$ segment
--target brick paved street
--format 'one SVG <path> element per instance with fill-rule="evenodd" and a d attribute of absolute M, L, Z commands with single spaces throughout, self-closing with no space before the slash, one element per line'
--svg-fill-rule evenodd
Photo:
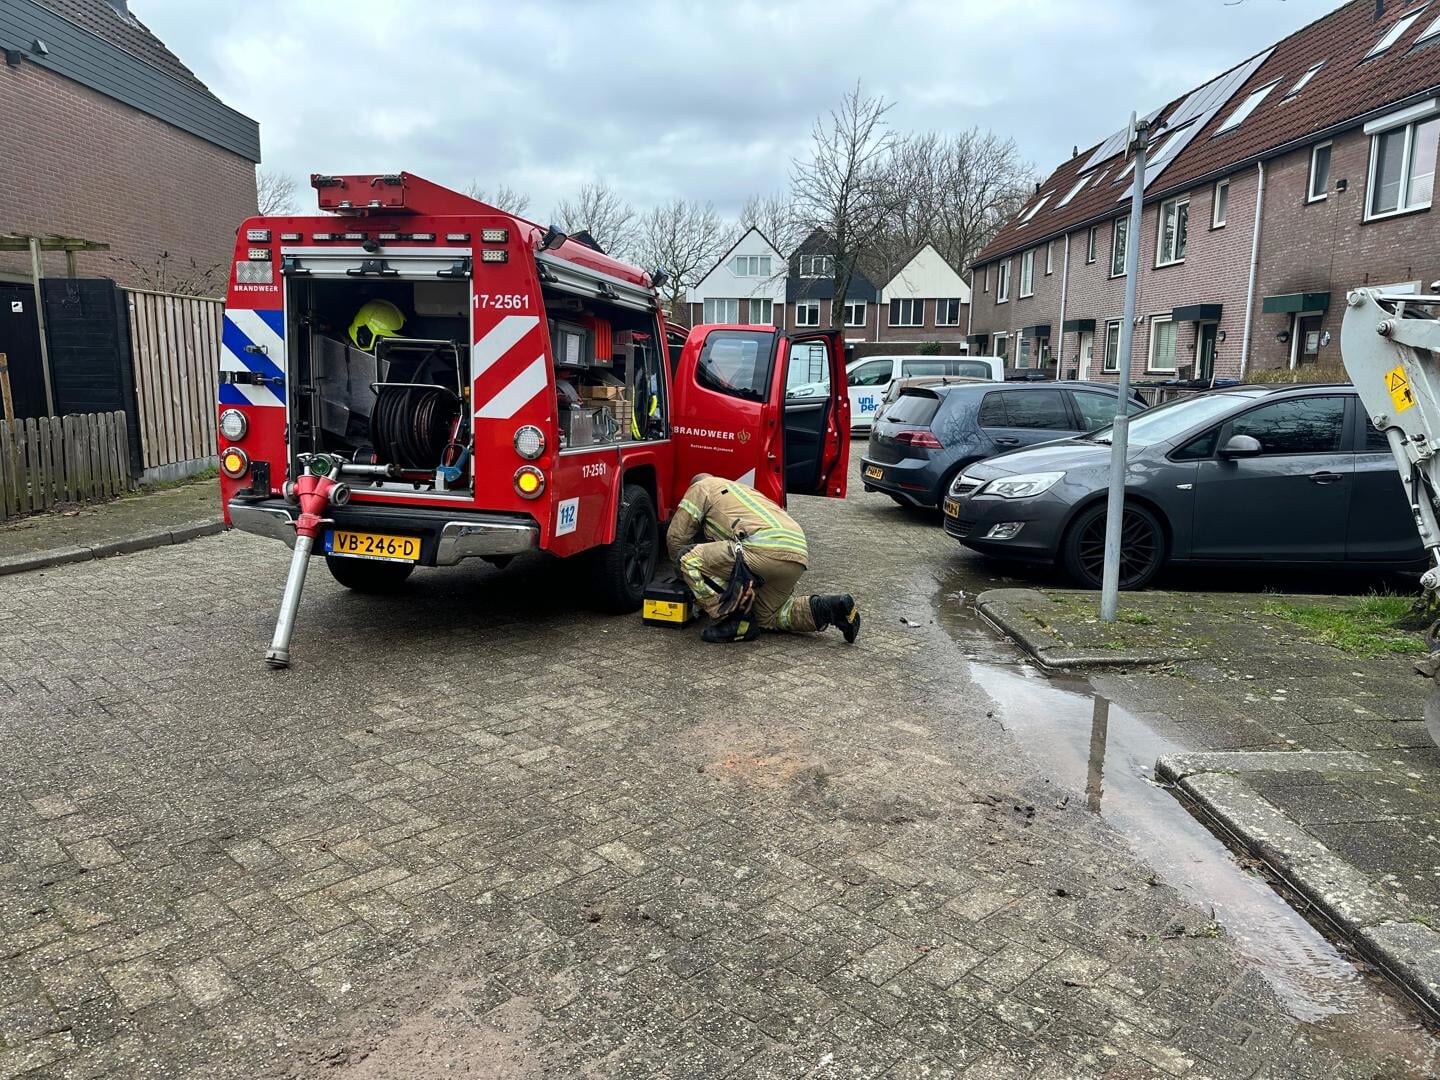
<path fill-rule="evenodd" d="M 1255 966 L 1077 799 L 1065 800 L 1011 741 L 958 644 L 931 620 L 938 575 L 983 589 L 987 572 L 927 521 L 855 491 L 848 503 L 798 502 L 816 556 L 811 587 L 854 587 L 867 616 L 860 644 L 768 636 L 750 647 L 704 648 L 695 636 L 570 610 L 571 577 L 551 563 L 419 572 L 409 598 L 372 600 L 345 593 L 315 564 L 288 673 L 261 665 L 289 552 L 238 534 L 6 579 L 0 592 L 0 1077 L 485 1077 L 1406 1076 L 1433 1069 L 1433 1045 L 1406 1007 L 1373 988 L 1364 1021 L 1293 1019 Z"/>

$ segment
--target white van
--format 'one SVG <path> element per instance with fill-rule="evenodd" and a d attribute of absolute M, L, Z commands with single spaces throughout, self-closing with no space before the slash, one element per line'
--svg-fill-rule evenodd
<path fill-rule="evenodd" d="M 1004 358 L 980 356 L 899 355 L 895 356 L 872 356 L 854 361 L 847 366 L 847 382 L 851 405 L 852 427 L 865 431 L 871 427 L 889 385 L 893 379 L 926 376 L 955 376 L 977 378 L 1000 382 L 1004 380 Z"/>

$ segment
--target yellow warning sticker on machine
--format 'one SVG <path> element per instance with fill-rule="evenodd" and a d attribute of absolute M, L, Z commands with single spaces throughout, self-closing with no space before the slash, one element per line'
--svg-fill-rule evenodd
<path fill-rule="evenodd" d="M 1403 365 L 1398 365 L 1385 374 L 1386 385 L 1397 413 L 1401 413 L 1414 406 L 1416 402 L 1403 369 Z"/>

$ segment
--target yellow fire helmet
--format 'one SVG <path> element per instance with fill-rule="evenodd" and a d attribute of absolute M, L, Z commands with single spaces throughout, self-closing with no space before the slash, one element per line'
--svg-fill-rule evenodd
<path fill-rule="evenodd" d="M 387 300 L 371 300 L 363 305 L 357 312 L 349 328 L 349 336 L 356 347 L 366 351 L 373 351 L 376 341 L 382 337 L 398 337 L 405 322 L 405 316 L 395 304 Z"/>

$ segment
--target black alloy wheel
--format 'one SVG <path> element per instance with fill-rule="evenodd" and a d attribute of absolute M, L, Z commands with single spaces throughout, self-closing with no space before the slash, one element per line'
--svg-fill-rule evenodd
<path fill-rule="evenodd" d="M 648 492 L 638 485 L 628 484 L 623 488 L 617 519 L 614 542 L 595 549 L 589 555 L 588 568 L 597 605 L 603 610 L 615 613 L 625 613 L 638 610 L 642 604 L 644 592 L 654 573 L 658 556 L 658 531 L 654 503 Z"/>
<path fill-rule="evenodd" d="M 1127 505 L 1123 512 L 1120 549 L 1120 589 L 1127 590 L 1141 589 L 1151 582 L 1165 562 L 1165 540 L 1163 527 L 1153 513 L 1140 505 Z M 1102 588 L 1107 507 L 1103 502 L 1086 509 L 1072 525 L 1065 538 L 1062 555 L 1066 570 L 1070 577 L 1085 588 Z"/>

